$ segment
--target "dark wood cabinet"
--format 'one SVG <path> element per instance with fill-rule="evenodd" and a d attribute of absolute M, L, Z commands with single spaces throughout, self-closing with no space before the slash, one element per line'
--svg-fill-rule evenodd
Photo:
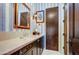
<path fill-rule="evenodd" d="M 25 55 L 27 51 L 32 50 L 32 49 L 34 45 L 34 43 L 32 43 L 28 45 L 21 49 L 19 54 L 21 55 Z"/>
<path fill-rule="evenodd" d="M 21 49 L 13 53 L 12 55 L 41 55 L 43 51 L 42 40 L 42 38 L 40 38 L 35 41 L 27 45 Z"/>
<path fill-rule="evenodd" d="M 36 54 L 41 55 L 43 51 L 43 47 L 42 40 L 40 37 L 36 42 L 37 46 L 36 44 L 37 52 L 38 53 Z"/>

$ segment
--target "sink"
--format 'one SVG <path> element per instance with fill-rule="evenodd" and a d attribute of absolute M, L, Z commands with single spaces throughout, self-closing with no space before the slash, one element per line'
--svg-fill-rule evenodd
<path fill-rule="evenodd" d="M 30 35 L 28 36 L 24 36 L 18 37 L 21 39 L 27 40 L 30 39 Z"/>

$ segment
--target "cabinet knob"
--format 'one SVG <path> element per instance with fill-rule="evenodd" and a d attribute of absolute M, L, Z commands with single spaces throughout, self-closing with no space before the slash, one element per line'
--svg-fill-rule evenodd
<path fill-rule="evenodd" d="M 22 51 L 20 51 L 20 55 L 22 55 Z"/>
<path fill-rule="evenodd" d="M 40 41 L 39 39 L 38 42 Z"/>

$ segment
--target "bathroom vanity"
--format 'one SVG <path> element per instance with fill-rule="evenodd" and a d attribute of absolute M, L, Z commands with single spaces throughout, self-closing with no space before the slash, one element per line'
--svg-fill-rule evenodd
<path fill-rule="evenodd" d="M 0 54 L 3 55 L 41 55 L 43 51 L 43 35 L 31 35 L 28 37 L 20 38 L 22 37 L 8 40 L 0 41 Z"/>

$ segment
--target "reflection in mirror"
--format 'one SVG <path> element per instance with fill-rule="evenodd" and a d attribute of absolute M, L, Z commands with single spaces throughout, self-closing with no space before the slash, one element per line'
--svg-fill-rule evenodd
<path fill-rule="evenodd" d="M 25 3 L 16 3 L 15 6 L 15 14 L 14 27 L 17 28 L 26 29 L 30 29 L 30 11 L 28 7 Z"/>

